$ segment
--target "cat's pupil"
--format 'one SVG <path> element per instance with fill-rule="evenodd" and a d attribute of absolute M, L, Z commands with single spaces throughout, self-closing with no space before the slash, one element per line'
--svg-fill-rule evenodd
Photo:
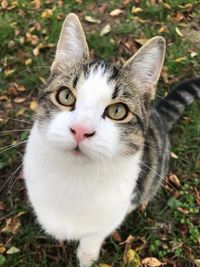
<path fill-rule="evenodd" d="M 120 109 L 118 105 L 115 107 L 115 114 L 119 114 L 118 113 Z"/>
<path fill-rule="evenodd" d="M 66 95 L 65 99 L 68 100 L 70 93 L 69 95 L 69 91 Z"/>

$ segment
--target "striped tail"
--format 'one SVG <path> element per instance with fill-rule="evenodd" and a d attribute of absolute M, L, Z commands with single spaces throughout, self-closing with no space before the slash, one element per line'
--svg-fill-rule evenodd
<path fill-rule="evenodd" d="M 184 112 L 185 108 L 189 105 L 196 99 L 196 100 L 200 100 L 200 77 L 189 80 L 188 80 L 181 83 L 164 98 L 156 104 L 155 108 L 156 108 L 163 119 L 165 123 L 167 128 L 166 130 L 170 131 L 173 126 L 175 123 L 180 117 Z"/>

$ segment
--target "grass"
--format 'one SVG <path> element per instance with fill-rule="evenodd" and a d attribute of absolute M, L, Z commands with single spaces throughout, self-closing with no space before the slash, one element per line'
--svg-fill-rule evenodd
<path fill-rule="evenodd" d="M 198 35 L 198 19 L 199 14 L 198 1 L 192 1 L 170 0 L 152 5 L 150 1 L 142 1 L 134 6 L 138 6 L 143 10 L 135 14 L 130 13 L 133 5 L 132 1 L 110 1 L 97 3 L 93 1 L 41 1 L 41 6 L 36 10 L 33 1 L 8 1 L 8 7 L 0 10 L 0 115 L 25 120 L 31 121 L 33 112 L 30 105 L 36 98 L 40 84 L 47 79 L 50 65 L 53 59 L 55 48 L 62 22 L 66 14 L 73 11 L 79 15 L 84 25 L 92 56 L 107 59 L 120 64 L 134 52 L 126 48 L 125 43 L 135 40 L 144 40 L 157 35 L 163 35 L 167 41 L 167 52 L 164 71 L 159 82 L 157 93 L 161 95 L 169 91 L 172 85 L 183 79 L 197 75 L 200 71 L 199 50 L 198 45 L 188 35 L 189 30 Z M 199 245 L 200 241 L 198 193 L 200 186 L 200 124 L 199 120 L 200 104 L 196 102 L 188 109 L 181 120 L 172 131 L 172 151 L 179 157 L 171 160 L 170 173 L 176 174 L 181 184 L 174 190 L 165 183 L 160 191 L 144 212 L 138 210 L 129 216 L 118 231 L 123 242 L 129 235 L 136 237 L 130 245 L 140 259 L 152 256 L 171 266 L 195 266 L 195 260 L 200 258 Z M 77 266 L 75 254 L 76 243 L 60 244 L 45 234 L 37 223 L 28 202 L 22 178 L 14 183 L 17 173 L 1 193 L 0 212 L 0 266 L 13 267 L 30 267 L 34 266 L 47 267 Z M 106 263 L 114 267 L 133 266 L 140 266 L 135 263 L 125 264 L 123 258 L 126 245 L 121 243 L 114 237 L 108 237 L 103 247 L 99 263 Z M 0 143 L 1 148 L 7 145 L 24 141 L 27 137 L 29 131 L 2 133 L 7 130 L 31 128 L 29 124 L 0 117 L 1 128 Z M 2 185 L 21 163 L 24 147 L 22 145 L 14 149 L 7 150 L 0 154 L 0 185 Z M 101 24 L 92 24 L 85 22 L 84 17 L 87 15 L 101 19 Z M 100 36 L 100 31 L 106 23 L 111 23 L 111 32 L 103 37 Z M 124 13 L 116 17 L 109 16 L 109 12 L 116 8 L 121 8 Z M 24 86 L 26 90 L 20 91 L 10 85 L 14 82 Z M 37 57 L 33 53 L 34 49 L 40 44 L 44 45 Z M 37 39 L 36 43 L 26 37 L 28 32 Z M 99 7 L 106 3 L 106 10 L 100 15 Z M 48 9 L 52 11 L 52 15 L 44 17 L 43 12 Z M 20 250 L 14 253 L 8 253 L 13 246 Z M 4 230 L 8 219 L 12 219 L 12 224 Z M 25 99 L 20 103 L 15 103 L 18 97 Z M 198 54 L 192 57 L 192 52 Z"/>

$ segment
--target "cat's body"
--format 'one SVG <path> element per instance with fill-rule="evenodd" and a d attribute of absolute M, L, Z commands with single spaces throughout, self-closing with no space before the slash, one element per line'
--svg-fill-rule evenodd
<path fill-rule="evenodd" d="M 41 225 L 50 234 L 60 240 L 79 240 L 78 256 L 81 267 L 91 266 L 92 262 L 97 259 L 102 242 L 109 234 L 121 224 L 127 214 L 141 204 L 146 204 L 153 196 L 167 173 L 170 147 L 168 133 L 175 120 L 171 119 L 167 122 L 166 117 L 170 115 L 170 106 L 166 110 L 166 105 L 158 105 L 154 108 L 150 108 L 150 103 L 155 93 L 154 88 L 159 76 L 162 66 L 165 47 L 163 38 L 158 37 L 153 39 L 146 45 L 120 69 L 102 61 L 91 62 L 88 55 L 88 49 L 80 23 L 75 15 L 69 15 L 64 24 L 57 49 L 56 58 L 52 66 L 52 72 L 48 84 L 39 99 L 40 105 L 38 112 L 38 117 L 31 132 L 24 160 L 24 174 L 29 198 Z M 190 102 L 196 91 L 196 98 L 200 98 L 198 88 L 194 87 L 193 95 L 189 93 L 184 96 L 184 106 Z M 169 97 L 168 104 L 173 103 Z M 179 107 L 181 96 L 180 92 L 179 97 Z"/>

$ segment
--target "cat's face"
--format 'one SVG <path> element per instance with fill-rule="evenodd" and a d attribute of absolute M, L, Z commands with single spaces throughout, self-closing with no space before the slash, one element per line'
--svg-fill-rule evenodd
<path fill-rule="evenodd" d="M 89 54 L 87 45 L 83 31 L 79 21 L 75 15 L 70 14 L 64 22 L 57 48 L 56 57 L 52 67 L 52 72 L 47 86 L 40 96 L 40 105 L 38 110 L 39 126 L 42 130 L 42 133 L 47 144 L 73 157 L 88 158 L 94 160 L 104 160 L 120 156 L 126 156 L 131 155 L 140 149 L 143 144 L 145 135 L 145 131 L 148 125 L 148 105 L 154 93 L 154 88 L 160 73 L 163 61 L 164 47 L 164 40 L 158 37 L 153 39 L 133 57 L 120 69 L 118 69 L 110 64 L 103 61 L 98 61 L 92 62 L 89 58 Z"/>

